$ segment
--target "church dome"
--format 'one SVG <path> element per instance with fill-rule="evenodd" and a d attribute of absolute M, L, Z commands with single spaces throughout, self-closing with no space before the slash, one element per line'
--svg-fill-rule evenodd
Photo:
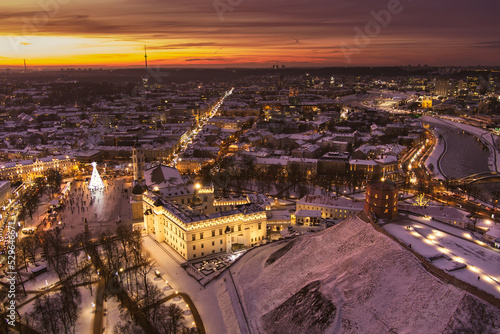
<path fill-rule="evenodd" d="M 140 195 L 144 193 L 146 191 L 146 187 L 145 186 L 138 183 L 138 184 L 135 185 L 132 190 L 132 194 L 136 195 Z"/>

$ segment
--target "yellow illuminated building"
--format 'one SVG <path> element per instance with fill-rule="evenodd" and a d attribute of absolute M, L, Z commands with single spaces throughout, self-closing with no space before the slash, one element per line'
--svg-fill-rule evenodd
<path fill-rule="evenodd" d="M 165 196 L 166 191 L 161 189 L 146 192 L 143 196 L 144 222 L 147 233 L 152 234 L 158 242 L 165 242 L 181 255 L 184 259 L 189 260 L 206 256 L 217 253 L 228 253 L 254 246 L 261 243 L 266 237 L 267 222 L 266 209 L 258 204 L 252 203 L 245 197 L 230 199 L 214 199 L 212 187 L 203 187 L 198 184 L 194 186 L 194 190 L 186 199 L 186 194 L 171 196 Z"/>
<path fill-rule="evenodd" d="M 50 156 L 33 160 L 27 160 L 16 162 L 8 162 L 0 164 L 0 179 L 5 180 L 20 181 L 32 180 L 39 176 L 43 176 L 48 169 L 56 169 L 63 175 L 71 172 L 79 166 L 76 161 L 68 156 L 64 155 L 58 156 Z"/>
<path fill-rule="evenodd" d="M 424 99 L 422 102 L 422 108 L 432 108 L 432 99 Z"/>

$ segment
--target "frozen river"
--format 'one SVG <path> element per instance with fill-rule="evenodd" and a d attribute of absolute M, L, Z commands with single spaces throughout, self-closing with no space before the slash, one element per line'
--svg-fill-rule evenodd
<path fill-rule="evenodd" d="M 434 127 L 437 135 L 441 135 L 446 142 L 447 149 L 441 161 L 441 167 L 443 172 L 447 178 L 462 178 L 473 174 L 490 171 L 488 164 L 488 160 L 490 153 L 479 139 L 461 129 L 450 124 L 446 124 L 438 120 L 432 121 L 425 120 L 423 124 L 429 124 Z"/>

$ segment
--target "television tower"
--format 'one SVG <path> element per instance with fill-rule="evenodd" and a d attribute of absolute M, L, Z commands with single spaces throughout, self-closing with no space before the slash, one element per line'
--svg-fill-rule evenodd
<path fill-rule="evenodd" d="M 24 63 L 25 73 L 27 70 L 26 60 L 24 58 Z"/>
<path fill-rule="evenodd" d="M 144 55 L 145 61 L 145 69 L 147 70 L 148 67 L 147 62 L 147 49 L 145 44 L 144 48 L 145 52 L 145 57 Z"/>

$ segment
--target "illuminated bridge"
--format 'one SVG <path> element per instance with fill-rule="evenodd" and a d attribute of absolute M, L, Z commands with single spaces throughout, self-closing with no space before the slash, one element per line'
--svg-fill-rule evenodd
<path fill-rule="evenodd" d="M 500 173 L 494 172 L 483 172 L 481 173 L 474 174 L 463 178 L 454 180 L 456 183 L 467 184 L 478 183 L 499 182 L 500 182 Z"/>

